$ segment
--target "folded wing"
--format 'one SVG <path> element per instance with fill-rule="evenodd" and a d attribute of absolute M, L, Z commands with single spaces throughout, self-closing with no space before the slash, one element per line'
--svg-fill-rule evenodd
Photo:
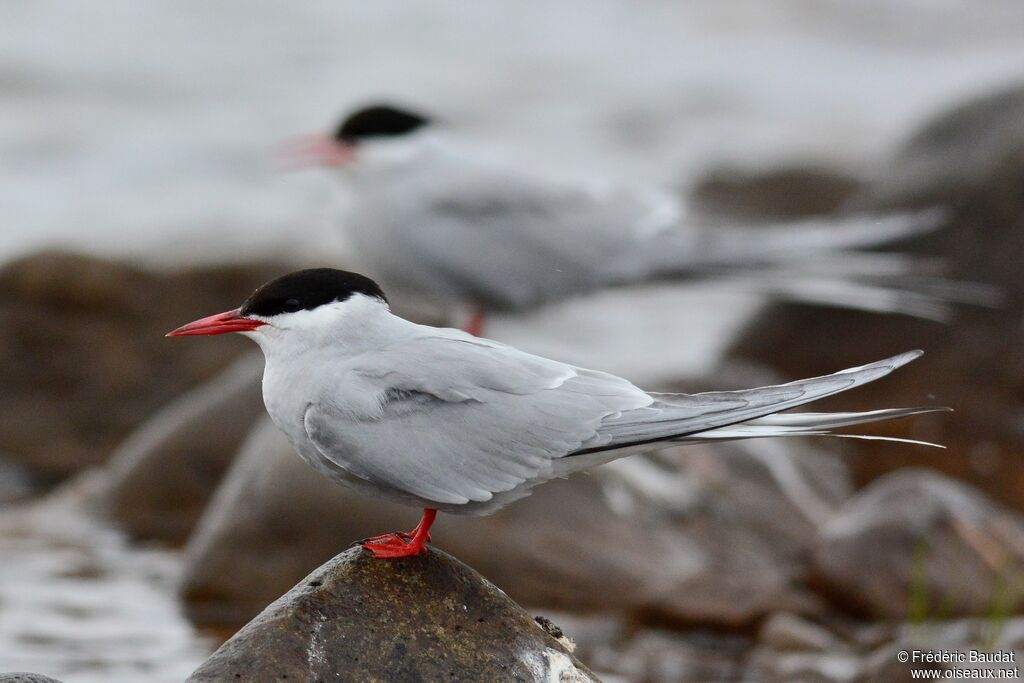
<path fill-rule="evenodd" d="M 550 361 L 492 342 L 472 338 L 453 331 L 441 336 L 423 337 L 374 355 L 373 363 L 357 369 L 363 379 L 378 392 L 378 409 L 357 415 L 335 408 L 329 397 L 310 405 L 304 418 L 308 436 L 324 456 L 356 477 L 440 504 L 455 505 L 488 501 L 496 494 L 525 488 L 557 476 L 666 443 L 825 432 L 828 428 L 902 416 L 906 411 L 781 416 L 764 421 L 765 416 L 878 379 L 920 355 L 915 352 L 818 378 L 745 391 L 698 394 L 649 394 L 618 377 Z"/>

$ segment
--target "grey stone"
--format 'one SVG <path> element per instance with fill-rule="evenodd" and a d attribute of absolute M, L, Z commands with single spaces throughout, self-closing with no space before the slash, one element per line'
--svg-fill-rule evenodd
<path fill-rule="evenodd" d="M 0 683 L 60 683 L 60 681 L 43 675 L 23 672 L 11 672 L 9 673 L 0 673 Z"/>
<path fill-rule="evenodd" d="M 866 668 L 864 683 L 899 683 L 913 681 L 912 669 L 931 668 L 949 671 L 956 668 L 977 670 L 981 667 L 1006 668 L 1019 667 L 1024 655 L 1024 642 L 1019 638 L 1024 630 L 1024 619 L 994 615 L 985 618 L 950 620 L 922 620 L 917 623 L 905 623 L 898 626 L 887 643 L 877 647 L 865 658 Z M 898 652 L 928 651 L 967 652 L 971 650 L 988 653 L 1012 653 L 1014 662 L 982 664 L 968 662 L 958 663 L 927 663 L 899 662 Z M 960 680 L 972 678 L 971 673 L 955 679 Z"/>
<path fill-rule="evenodd" d="M 884 476 L 854 497 L 823 527 L 812 556 L 814 578 L 834 601 L 863 613 L 878 617 L 947 618 L 951 616 L 1013 612 L 1024 605 L 1024 524 L 1018 515 L 1001 508 L 968 486 L 931 471 L 908 469 Z"/>
<path fill-rule="evenodd" d="M 838 649 L 839 640 L 826 629 L 800 616 L 786 613 L 778 613 L 770 616 L 762 626 L 759 632 L 758 640 L 762 644 L 778 650 L 797 651 L 817 651 L 821 652 Z"/>
<path fill-rule="evenodd" d="M 676 632 L 659 629 L 648 629 L 634 634 L 624 642 L 597 649 L 588 663 L 607 678 L 618 677 L 625 681 L 642 681 L 646 683 L 674 683 L 680 681 L 709 681 L 722 682 L 761 679 L 743 678 L 743 659 L 750 646 L 749 640 L 741 635 L 699 630 Z"/>
<path fill-rule="evenodd" d="M 232 681 L 324 680 L 383 681 L 553 681 L 583 683 L 598 680 L 571 653 L 502 592 L 470 568 L 438 549 L 417 557 L 398 560 L 376 560 L 360 548 L 353 548 L 330 560 L 270 606 L 221 647 L 187 679 L 190 683 Z"/>
<path fill-rule="evenodd" d="M 803 683 L 859 683 L 864 675 L 866 667 L 863 658 L 855 653 L 841 651 L 837 652 L 811 652 L 777 651 L 759 648 L 751 654 L 742 680 L 758 681 L 760 683 L 787 683 L 791 681 L 799 681 Z"/>

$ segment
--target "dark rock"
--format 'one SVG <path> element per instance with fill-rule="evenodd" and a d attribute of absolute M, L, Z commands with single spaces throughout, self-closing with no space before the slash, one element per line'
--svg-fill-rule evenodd
<path fill-rule="evenodd" d="M 485 519 L 442 514 L 432 532 L 435 544 L 465 559 L 521 603 L 550 609 L 616 612 L 655 623 L 702 623 L 736 627 L 778 610 L 815 611 L 819 603 L 799 585 L 803 570 L 800 560 L 808 551 L 819 519 L 826 517 L 849 492 L 844 469 L 835 456 L 793 444 L 753 453 L 735 449 L 712 453 L 700 447 L 623 460 L 584 476 L 542 484 L 529 497 Z M 378 533 L 413 527 L 419 512 L 364 497 L 324 479 L 303 462 L 269 421 L 253 432 L 188 543 L 183 589 L 192 618 L 201 624 L 237 627 L 312 568 L 351 542 Z"/>
<path fill-rule="evenodd" d="M 850 500 L 822 529 L 812 556 L 814 578 L 835 602 L 871 616 L 923 619 L 947 618 L 956 615 L 1007 614 L 1024 606 L 1024 522 L 1015 514 L 998 507 L 970 487 L 927 470 L 905 470 L 882 477 Z"/>
<path fill-rule="evenodd" d="M 723 168 L 714 171 L 696 184 L 691 194 L 696 209 L 702 213 L 735 220 L 758 221 L 778 220 L 832 213 L 844 204 L 863 185 L 860 181 L 827 168 L 794 166 L 760 172 L 731 168 Z"/>
<path fill-rule="evenodd" d="M 25 468 L 10 462 L 4 454 L 0 454 L 0 506 L 25 499 L 37 492 L 39 486 L 32 473 Z"/>
<path fill-rule="evenodd" d="M 944 258 L 952 277 L 995 284 L 1004 290 L 1004 304 L 995 308 L 962 306 L 950 325 L 893 316 L 773 304 L 751 323 L 733 347 L 734 354 L 778 368 L 788 377 L 816 375 L 911 348 L 924 348 L 926 356 L 900 372 L 898 381 L 879 382 L 821 404 L 840 411 L 854 406 L 916 404 L 929 400 L 954 407 L 956 414 L 915 419 L 913 436 L 949 446 L 944 452 L 866 443 L 850 444 L 850 465 L 858 486 L 903 466 L 928 466 L 969 482 L 1002 501 L 1024 511 L 1024 464 L 1018 456 L 1024 449 L 1024 360 L 1021 319 L 1024 314 L 1024 279 L 1020 275 L 1024 249 L 1024 88 L 1017 87 L 966 103 L 923 126 L 864 191 L 853 198 L 847 208 L 869 211 L 940 206 L 947 210 L 946 227 L 905 245 L 905 249 Z M 869 433 L 905 433 L 905 425 L 869 427 Z"/>
<path fill-rule="evenodd" d="M 1002 286 L 1014 311 L 1020 311 L 1024 298 L 1024 281 L 1019 276 L 1020 258 L 1024 250 L 1024 168 L 1024 85 L 1017 85 L 995 93 L 978 97 L 939 115 L 926 124 L 899 150 L 873 183 L 850 201 L 854 207 L 874 210 L 928 206 L 944 206 L 949 213 L 949 228 L 931 236 L 922 238 L 915 243 L 922 250 L 950 257 L 956 276 L 967 278 L 981 278 Z"/>
<path fill-rule="evenodd" d="M 561 643 L 543 630 L 526 612 L 470 568 L 435 548 L 420 557 L 389 561 L 376 560 L 360 548 L 353 548 L 332 559 L 271 605 L 220 648 L 187 680 L 194 683 L 205 681 L 318 680 L 389 681 L 547 681 L 582 682 L 598 680 Z"/>
<path fill-rule="evenodd" d="M 167 331 L 200 315 L 234 307 L 260 283 L 286 268 L 265 264 L 196 267 L 170 272 L 156 273 L 118 262 L 59 252 L 46 252 L 6 264 L 0 271 L 0 364 L 4 369 L 0 385 L 5 404 L 0 414 L 0 449 L 15 462 L 49 479 L 61 478 L 87 465 L 103 462 L 126 435 L 173 397 L 214 375 L 247 347 L 243 339 L 219 340 L 214 343 L 176 343 L 163 337 Z"/>
<path fill-rule="evenodd" d="M 12 672 L 10 673 L 0 673 L 0 683 L 61 683 L 55 679 L 38 674 L 21 672 Z"/>
<path fill-rule="evenodd" d="M 771 306 L 748 327 L 731 352 L 775 367 L 787 378 L 820 375 L 913 348 L 925 349 L 925 356 L 890 378 L 815 404 L 822 410 L 860 410 L 865 406 L 950 405 L 955 412 L 920 416 L 910 420 L 857 427 L 857 433 L 917 438 L 944 445 L 946 450 L 871 441 L 842 444 L 856 485 L 860 487 L 889 472 L 908 467 L 931 467 L 976 486 L 1001 501 L 1024 511 L 1024 466 L 1016 455 L 1024 449 L 1024 430 L 1020 429 L 1024 388 L 1024 356 L 1017 331 L 998 324 L 957 320 L 950 325 L 849 311 L 819 310 L 815 312 L 787 306 Z"/>
<path fill-rule="evenodd" d="M 1024 151 L 1024 85 L 1015 85 L 999 91 L 980 95 L 939 114 L 926 123 L 904 143 L 884 169 L 881 177 L 866 187 L 854 200 L 856 204 L 879 206 L 900 206 L 956 203 L 979 192 L 991 194 L 1004 177 L 1008 162 L 1021 161 L 1020 153 Z"/>
<path fill-rule="evenodd" d="M 131 435 L 113 455 L 109 464 L 110 484 L 98 501 L 103 512 L 134 537 L 183 543 L 191 532 L 245 437 L 264 410 L 260 390 L 263 361 L 259 353 L 251 353 L 203 385 L 186 393 L 158 412 Z"/>
<path fill-rule="evenodd" d="M 552 620 L 546 617 L 539 615 L 534 617 L 534 620 L 544 631 L 557 640 L 562 640 L 565 636 L 561 628 L 556 625 Z"/>

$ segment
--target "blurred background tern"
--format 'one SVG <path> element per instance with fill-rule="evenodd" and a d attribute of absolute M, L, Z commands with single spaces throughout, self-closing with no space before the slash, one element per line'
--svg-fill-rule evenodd
<path fill-rule="evenodd" d="M 363 268 L 391 286 L 470 311 L 465 330 L 482 335 L 487 312 L 524 311 L 603 288 L 669 280 L 713 280 L 768 296 L 880 312 L 946 318 L 949 300 L 988 301 L 990 294 L 985 287 L 924 277 L 935 263 L 903 254 L 863 254 L 854 250 L 895 243 L 941 227 L 942 211 L 856 215 L 751 226 L 723 225 L 690 213 L 681 195 L 651 187 L 632 187 L 603 181 L 573 182 L 545 176 L 542 170 L 515 166 L 475 147 L 423 111 L 383 103 L 362 107 L 345 116 L 331 136 L 312 136 L 284 146 L 282 154 L 287 165 L 318 165 L 339 168 L 349 207 L 340 221 Z"/>

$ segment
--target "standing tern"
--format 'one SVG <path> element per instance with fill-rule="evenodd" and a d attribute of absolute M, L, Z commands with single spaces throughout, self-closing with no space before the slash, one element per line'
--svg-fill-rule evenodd
<path fill-rule="evenodd" d="M 551 360 L 457 330 L 419 325 L 391 314 L 385 294 L 373 280 L 355 273 L 325 268 L 293 272 L 261 286 L 238 308 L 184 325 L 167 336 L 211 335 L 238 332 L 256 341 L 266 358 L 262 389 L 267 412 L 307 462 L 324 476 L 370 495 L 425 509 L 421 522 L 411 533 L 386 534 L 362 542 L 375 557 L 406 557 L 424 552 L 437 511 L 485 516 L 528 494 L 533 486 L 635 453 L 682 444 L 763 437 L 829 434 L 831 429 L 945 409 L 910 408 L 838 413 L 778 413 L 877 379 L 921 355 L 915 351 L 831 375 L 749 390 L 685 394 L 649 393 L 616 376 Z"/>
<path fill-rule="evenodd" d="M 944 317 L 946 295 L 904 285 L 903 276 L 913 274 L 917 261 L 901 255 L 860 255 L 844 267 L 807 272 L 816 262 L 854 255 L 849 251 L 895 241 L 939 227 L 937 212 L 852 216 L 740 228 L 702 224 L 688 215 L 681 198 L 655 188 L 632 188 L 602 184 L 571 184 L 544 177 L 535 171 L 491 162 L 425 114 L 382 104 L 362 108 L 345 117 L 333 135 L 303 138 L 284 150 L 294 164 L 338 167 L 350 200 L 343 227 L 366 270 L 389 286 L 428 295 L 438 302 L 473 311 L 467 331 L 482 334 L 485 312 L 522 311 L 602 288 L 640 283 L 659 279 L 714 278 L 790 299 L 885 312 L 900 312 L 935 318 Z M 899 261 L 898 272 L 879 276 L 874 262 L 891 264 Z"/>

